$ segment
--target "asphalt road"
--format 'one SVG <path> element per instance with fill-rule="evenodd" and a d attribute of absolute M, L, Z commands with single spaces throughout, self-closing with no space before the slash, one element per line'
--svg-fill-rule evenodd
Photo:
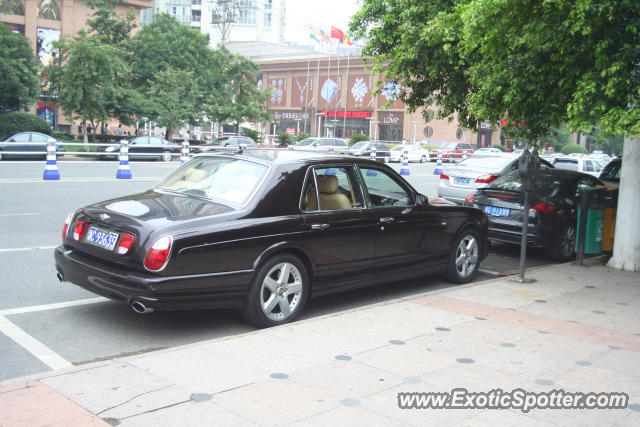
<path fill-rule="evenodd" d="M 115 180 L 117 162 L 103 161 L 99 162 L 63 160 L 59 162 L 61 181 L 42 181 L 44 162 L 18 161 L 0 163 L 0 193 L 2 197 L 0 208 L 0 341 L 0 381 L 67 366 L 170 347 L 252 331 L 235 311 L 219 310 L 184 312 L 159 312 L 146 316 L 136 315 L 124 305 L 105 300 L 68 283 L 60 284 L 54 275 L 53 250 L 59 243 L 63 224 L 68 213 L 81 206 L 102 200 L 145 190 L 176 167 L 179 163 L 131 162 L 133 180 Z M 311 300 L 302 318 L 308 318 L 346 310 L 417 293 L 452 286 L 438 277 L 424 277 Z M 498 246 L 484 263 L 477 280 L 486 280 L 517 268 L 519 247 Z M 435 164 L 412 164 L 407 178 L 418 190 L 429 196 L 436 196 L 438 177 L 432 174 Z M 534 253 L 528 262 L 529 266 L 549 263 L 542 253 Z M 400 164 L 392 164 L 395 169 L 399 170 Z"/>

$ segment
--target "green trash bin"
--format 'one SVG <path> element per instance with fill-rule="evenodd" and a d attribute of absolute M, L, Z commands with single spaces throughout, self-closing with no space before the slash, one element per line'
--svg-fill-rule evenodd
<path fill-rule="evenodd" d="M 602 246 L 604 231 L 604 208 L 593 208 L 589 207 L 587 210 L 585 241 L 585 247 L 584 254 L 602 254 Z M 581 210 L 579 207 L 578 214 L 578 231 L 580 228 Z M 579 240 L 579 233 L 576 234 L 576 244 L 575 248 L 578 252 Z"/>

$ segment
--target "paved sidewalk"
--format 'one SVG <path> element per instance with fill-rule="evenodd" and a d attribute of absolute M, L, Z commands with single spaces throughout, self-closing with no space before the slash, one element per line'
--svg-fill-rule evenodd
<path fill-rule="evenodd" d="M 599 264 L 584 268 L 567 264 L 531 271 L 537 282 L 527 285 L 500 279 L 436 291 L 237 336 L 43 374 L 0 386 L 0 426 L 81 425 L 166 426 L 262 425 L 353 425 L 357 426 L 444 425 L 478 426 L 487 425 L 577 425 L 581 426 L 640 425 L 640 274 L 615 271 Z M 630 396 L 629 408 L 613 410 L 580 409 L 570 410 L 534 409 L 527 413 L 514 409 L 398 409 L 398 392 L 447 392 L 460 386 L 476 392 L 522 388 L 527 391 L 624 392 Z"/>

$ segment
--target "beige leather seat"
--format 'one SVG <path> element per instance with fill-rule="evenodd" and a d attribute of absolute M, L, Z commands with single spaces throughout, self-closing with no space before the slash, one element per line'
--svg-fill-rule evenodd
<path fill-rule="evenodd" d="M 208 174 L 205 170 L 197 169 L 189 169 L 186 173 L 183 179 L 176 182 L 170 186 L 171 189 L 178 190 L 176 189 L 191 188 L 195 186 L 193 185 L 207 178 Z"/>
<path fill-rule="evenodd" d="M 320 175 L 316 177 L 320 203 L 320 210 L 330 210 L 351 209 L 351 203 L 346 195 L 338 192 L 337 193 L 339 186 L 337 177 L 332 175 Z M 316 193 L 312 188 L 307 192 L 306 203 L 307 210 L 318 210 L 318 206 L 316 198 Z"/>

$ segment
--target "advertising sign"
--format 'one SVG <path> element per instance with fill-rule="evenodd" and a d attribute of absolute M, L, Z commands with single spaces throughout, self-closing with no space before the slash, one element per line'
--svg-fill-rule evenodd
<path fill-rule="evenodd" d="M 40 62 L 45 66 L 50 65 L 53 60 L 58 56 L 58 50 L 53 48 L 52 42 L 60 40 L 60 30 L 44 28 L 38 27 L 36 41 L 36 54 Z"/>

